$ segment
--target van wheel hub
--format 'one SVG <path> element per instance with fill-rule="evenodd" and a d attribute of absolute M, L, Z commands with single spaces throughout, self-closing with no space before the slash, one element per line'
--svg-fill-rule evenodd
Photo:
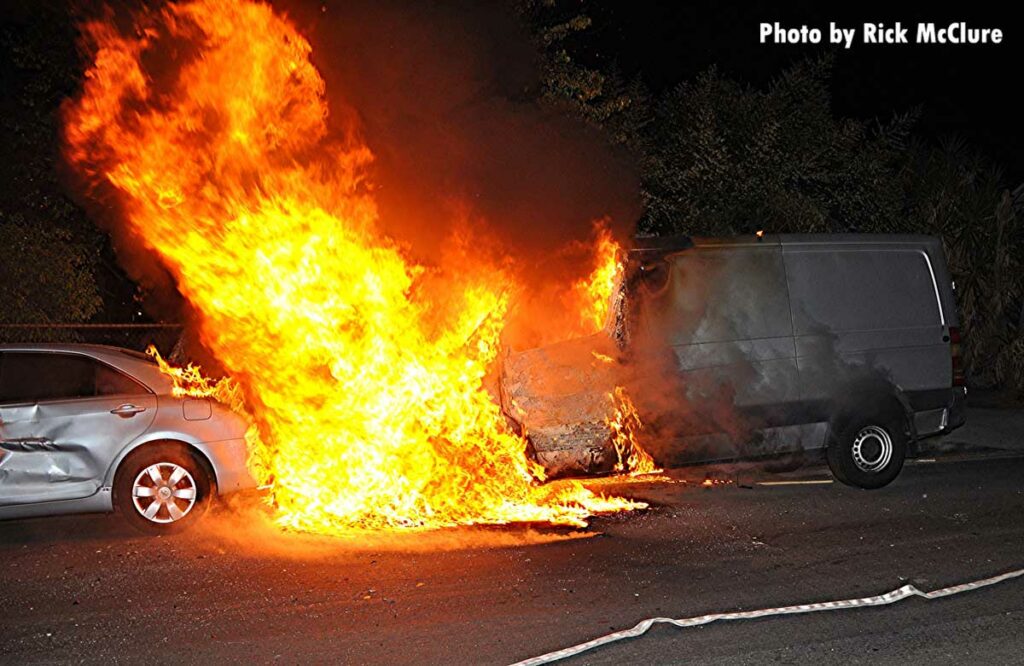
<path fill-rule="evenodd" d="M 883 428 L 873 425 L 862 428 L 857 434 L 853 441 L 852 452 L 853 461 L 860 470 L 871 473 L 879 472 L 887 466 L 892 459 L 893 451 L 893 444 L 889 433 Z"/>

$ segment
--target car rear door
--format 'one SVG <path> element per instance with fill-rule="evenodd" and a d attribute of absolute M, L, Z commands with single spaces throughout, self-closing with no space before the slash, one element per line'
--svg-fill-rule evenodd
<path fill-rule="evenodd" d="M 157 406 L 156 396 L 142 384 L 125 374 L 85 354 L 35 351 L 5 351 L 0 357 L 0 506 L 5 505 L 76 499 L 93 495 L 100 487 L 104 476 L 115 456 L 126 444 L 144 432 L 153 420 Z"/>

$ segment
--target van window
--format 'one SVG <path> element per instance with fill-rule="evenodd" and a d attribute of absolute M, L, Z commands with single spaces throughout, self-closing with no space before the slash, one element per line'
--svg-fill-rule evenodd
<path fill-rule="evenodd" d="M 787 253 L 785 259 L 788 273 L 795 331 L 797 335 L 818 334 L 824 331 L 886 330 L 940 325 L 941 318 L 932 276 L 923 253 L 910 250 L 834 250 L 830 251 L 796 251 Z"/>
<path fill-rule="evenodd" d="M 148 392 L 142 385 L 120 372 L 86 356 L 71 354 L 36 352 L 4 352 L 0 358 L 0 403 L 31 402 L 92 397 L 123 394 L 140 394 Z"/>
<path fill-rule="evenodd" d="M 781 337 L 793 334 L 781 250 L 771 247 L 732 247 L 728 248 L 693 248 L 669 257 L 665 283 L 654 293 L 650 291 L 643 297 L 647 328 L 670 344 L 679 345 Z"/>

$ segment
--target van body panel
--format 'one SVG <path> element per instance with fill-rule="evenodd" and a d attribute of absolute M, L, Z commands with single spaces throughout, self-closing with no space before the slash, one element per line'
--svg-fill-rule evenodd
<path fill-rule="evenodd" d="M 645 294 L 644 334 L 671 344 L 691 404 L 707 394 L 709 386 L 731 385 L 736 420 L 757 423 L 759 439 L 772 451 L 819 448 L 827 444 L 827 424 L 849 388 L 868 377 L 877 386 L 889 386 L 910 409 L 909 420 L 917 436 L 933 434 L 962 423 L 950 418 L 952 368 L 948 329 L 958 323 L 952 288 L 939 239 L 915 235 L 807 234 L 748 239 L 695 239 L 686 249 L 663 256 L 669 271 L 661 293 Z M 752 448 L 734 444 L 724 448 L 718 438 L 705 433 L 681 439 L 676 460 L 699 461 L 749 454 Z"/>
<path fill-rule="evenodd" d="M 674 353 L 687 390 L 687 399 L 693 402 L 700 394 L 726 384 L 734 388 L 735 407 L 765 412 L 764 408 L 799 401 L 799 379 L 785 269 L 780 245 L 768 243 L 735 247 L 704 244 L 668 256 L 665 283 L 652 293 L 645 294 L 645 313 L 641 323 L 646 339 L 668 345 Z"/>

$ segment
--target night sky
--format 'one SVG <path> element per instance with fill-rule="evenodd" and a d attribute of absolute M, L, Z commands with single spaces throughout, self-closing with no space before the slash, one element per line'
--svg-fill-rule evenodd
<path fill-rule="evenodd" d="M 862 2 L 831 3 L 803 0 L 787 3 L 752 3 L 744 5 L 708 0 L 688 0 L 684 2 L 591 2 L 583 4 L 600 32 L 601 57 L 616 61 L 627 76 L 638 75 L 656 92 L 693 77 L 714 64 L 725 75 L 756 86 L 765 86 L 793 61 L 831 51 L 837 55 L 832 89 L 834 108 L 838 114 L 863 119 L 886 119 L 919 106 L 922 114 L 915 129 L 918 136 L 932 140 L 957 134 L 1001 164 L 1009 186 L 1024 183 L 1024 140 L 1018 93 L 1024 80 L 1021 24 L 1013 19 L 1009 4 L 962 2 L 946 8 L 936 3 L 893 3 L 874 5 Z M 910 27 L 911 42 L 916 22 L 933 22 L 943 27 L 953 21 L 966 21 L 969 27 L 998 27 L 1005 33 L 1001 45 L 866 45 L 859 43 L 861 25 L 866 22 L 894 24 L 897 20 Z M 781 22 L 785 27 L 816 26 L 826 34 L 830 20 L 845 28 L 858 28 L 858 39 L 850 50 L 823 45 L 811 46 L 760 44 L 758 29 L 760 22 Z"/>

